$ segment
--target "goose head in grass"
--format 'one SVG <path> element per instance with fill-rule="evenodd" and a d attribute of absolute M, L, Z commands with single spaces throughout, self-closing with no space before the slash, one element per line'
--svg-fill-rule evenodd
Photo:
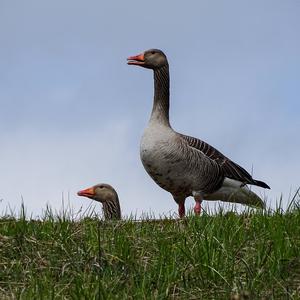
<path fill-rule="evenodd" d="M 86 197 L 99 202 L 102 203 L 104 216 L 106 220 L 110 220 L 112 219 L 117 220 L 121 219 L 121 213 L 118 195 L 116 191 L 111 185 L 103 183 L 100 183 L 89 188 L 82 190 L 77 193 L 79 197 L 80 196 Z"/>

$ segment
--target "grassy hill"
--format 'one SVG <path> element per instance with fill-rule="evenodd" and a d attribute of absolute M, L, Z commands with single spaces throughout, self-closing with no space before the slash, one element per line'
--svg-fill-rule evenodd
<path fill-rule="evenodd" d="M 300 208 L 295 208 L 284 213 L 280 210 L 273 212 L 257 212 L 251 211 L 238 215 L 234 213 L 219 213 L 213 216 L 204 214 L 200 217 L 190 216 L 183 220 L 168 220 L 136 222 L 132 220 L 116 222 L 104 222 L 90 217 L 75 222 L 64 216 L 55 216 L 48 214 L 42 221 L 28 220 L 23 216 L 17 218 L 7 217 L 0 219 L 0 299 L 163 299 L 300 299 Z"/>

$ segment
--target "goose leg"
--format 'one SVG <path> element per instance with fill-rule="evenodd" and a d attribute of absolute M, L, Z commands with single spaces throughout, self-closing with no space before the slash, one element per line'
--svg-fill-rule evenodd
<path fill-rule="evenodd" d="M 179 205 L 178 210 L 178 211 L 180 218 L 183 218 L 185 215 L 185 205 L 184 201 L 182 202 L 181 202 L 177 205 Z"/>
<path fill-rule="evenodd" d="M 194 212 L 196 215 L 200 215 L 201 211 L 201 204 L 203 199 L 201 195 L 195 195 L 194 198 L 196 203 L 195 204 L 194 208 Z"/>
<path fill-rule="evenodd" d="M 173 196 L 174 199 L 178 205 L 178 213 L 180 218 L 183 218 L 185 215 L 185 198 L 179 197 L 177 197 Z"/>

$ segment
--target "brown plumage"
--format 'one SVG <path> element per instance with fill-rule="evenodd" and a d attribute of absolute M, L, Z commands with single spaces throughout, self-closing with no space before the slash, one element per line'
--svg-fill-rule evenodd
<path fill-rule="evenodd" d="M 270 189 L 270 187 L 265 183 L 261 181 L 253 179 L 251 175 L 243 168 L 225 156 L 220 152 L 216 149 L 205 142 L 199 139 L 189 136 L 180 134 L 180 136 L 188 142 L 189 146 L 193 147 L 199 150 L 212 160 L 216 161 L 221 168 L 223 172 L 225 177 L 240 181 L 246 184 L 250 184 L 259 186 L 265 188 Z"/>
<path fill-rule="evenodd" d="M 80 196 L 88 197 L 89 198 L 99 202 L 103 204 L 102 205 L 104 216 L 106 220 L 120 220 L 121 218 L 121 213 L 118 195 L 114 188 L 110 185 L 109 184 L 101 183 L 89 188 L 82 190 L 77 193 Z"/>
<path fill-rule="evenodd" d="M 200 213 L 202 200 L 220 200 L 245 204 L 263 206 L 262 200 L 255 194 L 245 187 L 246 184 L 256 185 L 265 188 L 270 188 L 267 184 L 261 181 L 253 179 L 251 175 L 243 168 L 229 159 L 216 149 L 203 141 L 196 138 L 178 133 L 172 129 L 169 119 L 169 67 L 167 57 L 161 50 L 155 49 L 150 49 L 141 54 L 134 56 L 128 58 L 128 64 L 140 66 L 145 68 L 152 69 L 154 73 L 154 96 L 152 112 L 148 125 L 144 132 L 141 143 L 140 152 L 142 162 L 147 172 L 158 185 L 172 194 L 174 199 L 179 206 L 179 215 L 182 217 L 185 213 L 185 207 L 184 205 L 186 197 L 193 196 L 196 202 L 194 210 L 196 214 Z"/>

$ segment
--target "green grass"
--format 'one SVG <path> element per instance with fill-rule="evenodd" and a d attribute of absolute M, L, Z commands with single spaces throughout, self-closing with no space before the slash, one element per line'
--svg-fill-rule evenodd
<path fill-rule="evenodd" d="M 284 213 L 279 208 L 274 212 L 260 212 L 250 211 L 241 214 L 220 212 L 212 216 L 204 214 L 200 217 L 190 216 L 183 220 L 168 220 L 136 222 L 130 219 L 118 222 L 104 222 L 94 218 L 87 218 L 77 221 L 72 220 L 66 213 L 56 217 L 48 211 L 42 221 L 26 220 L 24 213 L 17 217 L 3 217 L 0 221 L 0 299 L 300 299 L 300 209 L 296 207 Z"/>

